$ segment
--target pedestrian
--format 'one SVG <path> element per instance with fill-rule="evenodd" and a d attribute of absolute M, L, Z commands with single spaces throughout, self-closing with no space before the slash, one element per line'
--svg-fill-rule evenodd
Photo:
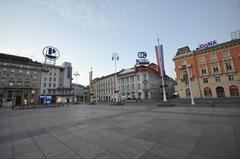
<path fill-rule="evenodd" d="M 15 110 L 16 102 L 16 96 L 12 101 L 12 110 Z"/>
<path fill-rule="evenodd" d="M 69 98 L 67 98 L 67 107 L 69 104 Z"/>
<path fill-rule="evenodd" d="M 23 110 L 27 105 L 27 100 L 26 97 L 23 101 Z"/>

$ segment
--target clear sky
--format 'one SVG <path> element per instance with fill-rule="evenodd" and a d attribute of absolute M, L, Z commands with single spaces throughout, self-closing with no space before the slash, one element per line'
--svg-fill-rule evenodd
<path fill-rule="evenodd" d="M 159 35 L 161 44 L 163 44 L 165 67 L 166 72 L 170 77 L 175 78 L 174 65 L 172 59 L 175 55 L 178 48 L 188 45 L 192 49 L 196 49 L 200 43 L 215 40 L 219 43 L 231 40 L 230 33 L 240 29 L 240 0 L 0 0 L 0 52 L 28 57 L 41 62 L 45 61 L 41 50 L 46 46 L 53 46 L 57 48 L 61 54 L 57 64 L 59 65 L 65 61 L 71 62 L 73 67 L 73 72 L 78 71 L 80 75 L 77 82 L 87 86 L 91 65 L 93 68 L 93 78 L 103 76 L 114 72 L 114 63 L 111 58 L 113 52 L 118 52 L 120 59 L 117 63 L 118 70 L 133 67 L 136 61 L 138 51 L 144 51 L 148 53 L 148 59 L 152 62 L 156 63 L 154 45 L 157 45 L 157 32 Z"/>

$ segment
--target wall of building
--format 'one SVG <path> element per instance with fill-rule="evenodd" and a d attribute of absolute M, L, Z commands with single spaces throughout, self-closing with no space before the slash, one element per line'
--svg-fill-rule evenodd
<path fill-rule="evenodd" d="M 186 80 L 183 75 L 186 69 L 181 66 L 185 63 L 190 64 L 190 74 L 192 85 L 193 96 L 197 98 L 216 98 L 222 96 L 219 90 L 217 91 L 216 89 L 221 87 L 224 88 L 224 96 L 228 97 L 235 96 L 239 96 L 239 93 L 233 94 L 233 88 L 237 88 L 239 92 L 240 86 L 240 39 L 239 39 L 216 45 L 216 46 L 179 55 L 174 57 L 175 67 L 177 78 L 176 78 L 178 86 L 180 98 L 188 98 L 185 90 L 189 88 L 188 84 L 185 84 Z"/>
<path fill-rule="evenodd" d="M 33 62 L 31 59 L 23 57 L 5 54 L 0 53 L 0 105 L 6 106 L 19 105 L 23 105 L 23 100 L 27 100 L 27 105 L 32 104 L 36 104 L 38 101 L 38 97 L 40 93 L 39 90 L 40 90 L 41 70 L 41 64 L 37 62 Z"/>

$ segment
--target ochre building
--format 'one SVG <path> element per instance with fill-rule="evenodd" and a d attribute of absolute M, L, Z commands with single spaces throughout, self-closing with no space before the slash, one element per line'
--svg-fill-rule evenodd
<path fill-rule="evenodd" d="M 180 98 L 190 98 L 190 93 L 187 70 L 187 65 L 189 69 L 190 79 L 192 87 L 192 91 L 193 97 L 198 98 L 207 98 L 230 97 L 239 97 L 240 81 L 240 39 L 236 39 L 209 47 L 207 45 L 204 48 L 191 51 L 188 46 L 178 49 L 176 55 L 173 59 L 175 66 L 177 86 Z"/>

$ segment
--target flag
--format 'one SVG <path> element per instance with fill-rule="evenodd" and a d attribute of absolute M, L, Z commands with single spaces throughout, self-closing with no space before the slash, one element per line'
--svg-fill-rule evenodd
<path fill-rule="evenodd" d="M 155 46 L 156 58 L 157 58 L 158 68 L 158 76 L 161 77 L 165 74 L 164 64 L 163 51 L 163 45 L 157 45 L 159 46 Z"/>

